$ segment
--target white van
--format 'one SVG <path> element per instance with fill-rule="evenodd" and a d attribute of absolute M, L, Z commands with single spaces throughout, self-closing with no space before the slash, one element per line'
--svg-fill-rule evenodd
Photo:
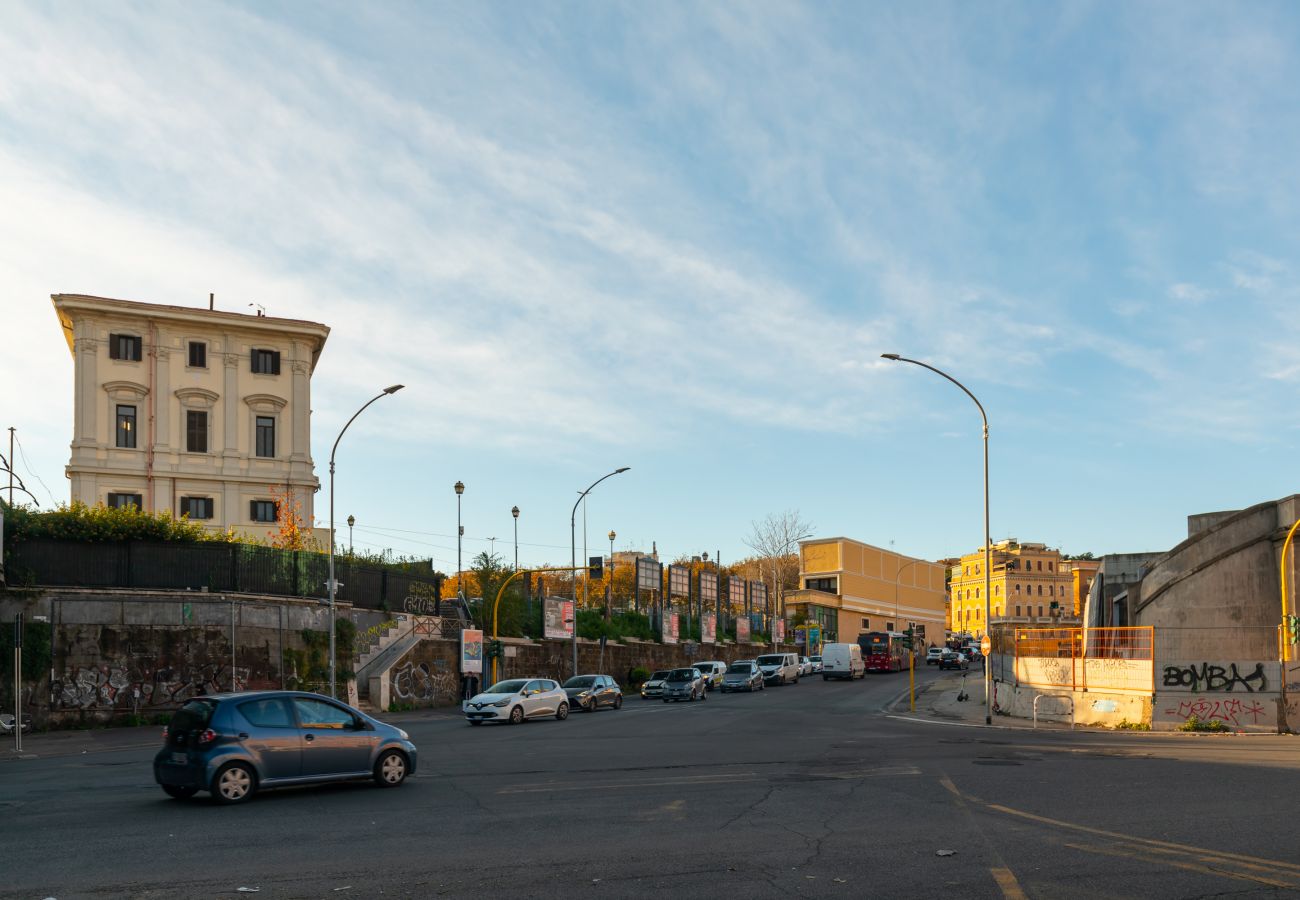
<path fill-rule="evenodd" d="M 829 643 L 823 646 L 822 657 L 822 674 L 824 681 L 833 678 L 852 679 L 865 677 L 865 666 L 860 645 L 854 643 Z"/>
<path fill-rule="evenodd" d="M 761 654 L 756 661 L 762 672 L 766 684 L 777 684 L 798 683 L 800 675 L 800 668 L 798 656 L 792 653 Z"/>

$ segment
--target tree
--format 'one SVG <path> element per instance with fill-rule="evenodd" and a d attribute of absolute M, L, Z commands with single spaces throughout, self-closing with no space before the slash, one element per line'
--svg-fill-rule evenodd
<path fill-rule="evenodd" d="M 797 589 L 799 565 L 796 549 L 799 542 L 811 536 L 815 526 L 802 518 L 798 510 L 787 510 L 779 514 L 770 514 L 761 521 L 752 522 L 752 532 L 743 542 L 758 554 L 771 576 L 770 590 L 774 599 L 781 596 L 786 590 Z"/>
<path fill-rule="evenodd" d="M 282 491 L 271 485 L 269 489 L 275 503 L 277 522 L 277 530 L 271 541 L 272 546 L 284 550 L 295 550 L 318 549 L 315 541 L 304 532 L 301 504 L 296 498 L 294 490 L 291 486 L 285 485 Z"/>

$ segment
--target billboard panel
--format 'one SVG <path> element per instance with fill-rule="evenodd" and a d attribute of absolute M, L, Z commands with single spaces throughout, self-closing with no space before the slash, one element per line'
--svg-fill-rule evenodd
<path fill-rule="evenodd" d="M 766 584 L 759 580 L 753 580 L 749 582 L 751 605 L 752 609 L 766 609 L 768 590 Z"/>
<path fill-rule="evenodd" d="M 701 643 L 716 643 L 716 613 L 708 612 L 704 614 L 701 626 Z"/>
<path fill-rule="evenodd" d="M 476 629 L 462 629 L 461 634 L 461 660 L 460 671 L 465 674 L 481 674 L 483 670 L 484 648 L 483 631 Z"/>
<path fill-rule="evenodd" d="M 736 578 L 732 578 L 728 580 L 729 599 L 730 607 L 734 610 L 739 610 L 744 608 L 745 598 L 745 584 L 744 580 Z"/>
<path fill-rule="evenodd" d="M 668 570 L 669 594 L 673 597 L 688 598 L 690 594 L 690 571 L 689 567 L 669 565 Z"/>
<path fill-rule="evenodd" d="M 644 590 L 657 591 L 662 589 L 661 578 L 661 565 L 651 557 L 637 557 L 636 564 L 637 590 Z"/>
<path fill-rule="evenodd" d="M 746 643 L 750 641 L 750 620 L 746 617 L 741 617 L 736 619 L 736 634 L 738 643 Z"/>
<path fill-rule="evenodd" d="M 718 598 L 719 577 L 717 573 L 711 572 L 702 572 L 699 577 L 700 595 L 701 599 L 707 604 L 715 604 Z"/>
<path fill-rule="evenodd" d="M 544 637 L 554 639 L 567 639 L 572 637 L 573 619 L 573 601 L 560 598 L 545 598 L 543 607 L 544 621 Z"/>

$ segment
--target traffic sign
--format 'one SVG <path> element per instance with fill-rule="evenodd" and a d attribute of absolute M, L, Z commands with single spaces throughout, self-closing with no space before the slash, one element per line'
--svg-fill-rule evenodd
<path fill-rule="evenodd" d="M 991 642 L 990 638 L 987 634 L 982 639 L 980 645 L 981 655 L 988 656 L 991 650 Z"/>

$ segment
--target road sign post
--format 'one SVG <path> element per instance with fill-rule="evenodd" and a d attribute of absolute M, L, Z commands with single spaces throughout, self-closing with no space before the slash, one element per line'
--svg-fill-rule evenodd
<path fill-rule="evenodd" d="M 16 613 L 14 625 L 14 726 L 15 752 L 22 752 L 21 738 L 22 730 L 21 683 L 22 652 L 24 632 L 24 613 Z"/>

